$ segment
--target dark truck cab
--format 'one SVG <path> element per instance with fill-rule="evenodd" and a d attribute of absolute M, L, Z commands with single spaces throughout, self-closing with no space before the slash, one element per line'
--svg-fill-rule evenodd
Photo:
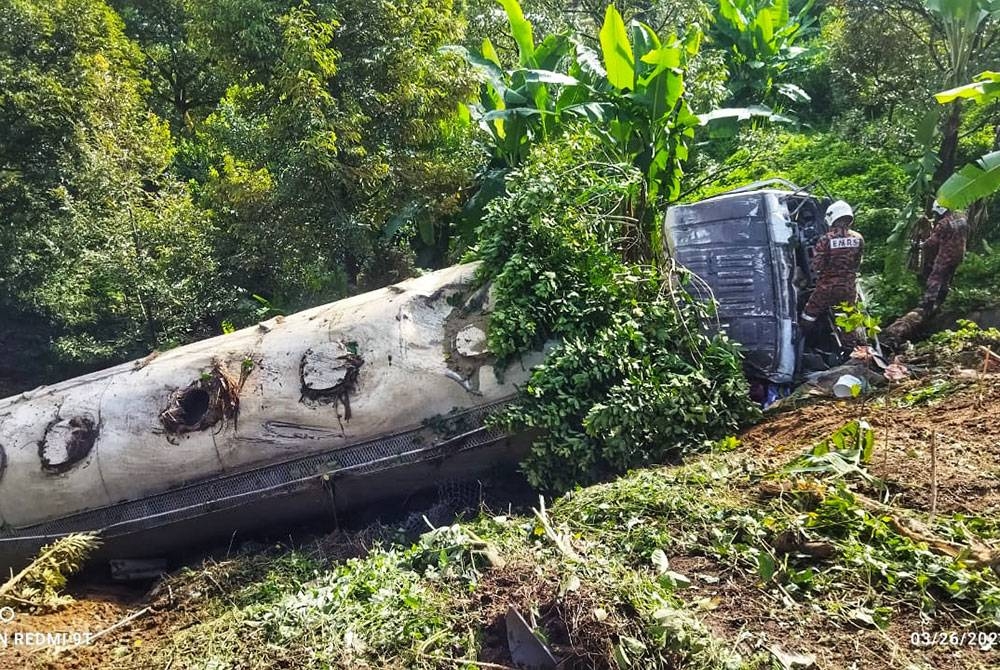
<path fill-rule="evenodd" d="M 827 230 L 824 214 L 831 199 L 819 198 L 786 181 L 776 180 L 757 183 L 695 203 L 672 206 L 667 211 L 663 231 L 668 256 L 697 276 L 688 289 L 700 298 L 716 300 L 718 325 L 743 348 L 748 377 L 753 381 L 782 385 L 796 382 L 807 372 L 828 367 L 844 354 L 827 336 L 819 347 L 812 339 L 807 351 L 799 325 L 799 315 L 814 281 L 810 268 L 814 245 Z M 823 328 L 833 335 L 833 324 L 822 323 Z"/>

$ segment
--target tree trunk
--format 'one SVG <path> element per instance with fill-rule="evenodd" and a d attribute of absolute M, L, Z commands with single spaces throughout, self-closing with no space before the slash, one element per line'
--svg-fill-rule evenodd
<path fill-rule="evenodd" d="M 961 117 L 961 105 L 959 100 L 951 104 L 942 122 L 942 138 L 938 154 L 939 164 L 933 179 L 935 190 L 955 171 L 959 136 L 959 129 Z"/>
<path fill-rule="evenodd" d="M 106 536 L 142 530 L 155 540 L 158 526 L 227 511 L 230 524 L 247 518 L 254 504 L 267 497 L 266 511 L 276 511 L 275 496 L 308 480 L 323 481 L 340 506 L 343 499 L 338 477 L 347 471 L 359 482 L 352 495 L 367 500 L 402 494 L 397 474 L 386 481 L 374 472 L 397 464 L 399 473 L 423 463 L 422 485 L 433 484 L 430 456 L 439 462 L 485 440 L 480 428 L 483 408 L 507 401 L 527 378 L 530 361 L 512 367 L 499 380 L 485 343 L 489 308 L 488 292 L 474 287 L 475 265 L 463 265 L 187 346 L 0 401 L 0 569 L 5 570 L 43 540 L 68 532 L 104 528 Z M 487 467 L 470 456 L 466 462 Z"/>

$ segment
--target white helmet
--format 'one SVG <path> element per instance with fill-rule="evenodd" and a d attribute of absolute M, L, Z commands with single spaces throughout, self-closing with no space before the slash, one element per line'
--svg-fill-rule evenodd
<path fill-rule="evenodd" d="M 938 200 L 934 200 L 931 208 L 933 213 L 938 216 L 942 216 L 948 212 L 948 208 L 942 205 Z"/>
<path fill-rule="evenodd" d="M 825 219 L 827 226 L 832 226 L 834 223 L 843 218 L 849 218 L 853 223 L 854 215 L 853 210 L 849 204 L 842 200 L 838 200 L 830 205 L 827 209 Z"/>

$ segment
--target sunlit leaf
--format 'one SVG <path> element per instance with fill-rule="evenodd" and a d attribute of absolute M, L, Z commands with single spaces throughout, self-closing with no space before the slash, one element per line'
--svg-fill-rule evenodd
<path fill-rule="evenodd" d="M 535 65 L 533 32 L 531 24 L 525 17 L 518 0 L 497 0 L 503 7 L 506 13 L 511 30 L 511 34 L 518 46 L 519 52 L 519 61 L 522 66 Z"/>
<path fill-rule="evenodd" d="M 634 57 L 626 28 L 621 16 L 613 4 L 609 4 L 605 13 L 605 19 L 599 35 L 607 77 L 612 86 L 620 90 L 629 90 L 633 88 L 635 75 L 634 67 L 635 63 Z"/>
<path fill-rule="evenodd" d="M 945 104 L 961 99 L 968 99 L 980 103 L 985 103 L 1000 97 L 1000 72 L 986 71 L 977 76 L 974 82 L 938 93 L 934 96 L 938 103 Z"/>
<path fill-rule="evenodd" d="M 936 198 L 947 207 L 955 209 L 964 209 L 977 200 L 988 196 L 1000 189 L 1000 151 L 985 154 L 975 162 L 964 166 L 945 181 L 941 186 Z"/>

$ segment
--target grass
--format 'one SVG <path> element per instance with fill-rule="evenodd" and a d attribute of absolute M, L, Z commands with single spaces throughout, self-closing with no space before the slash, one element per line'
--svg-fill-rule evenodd
<path fill-rule="evenodd" d="M 856 426 L 812 447 L 774 471 L 763 471 L 753 455 L 727 445 L 676 467 L 637 470 L 610 482 L 579 489 L 528 513 L 501 516 L 488 513 L 426 533 L 415 542 L 377 541 L 356 557 L 340 560 L 322 546 L 252 553 L 175 576 L 168 583 L 184 611 L 195 613 L 167 635 L 116 649 L 120 667 L 229 668 L 471 668 L 509 665 L 502 620 L 508 606 L 516 607 L 570 667 L 734 669 L 772 667 L 774 651 L 725 631 L 726 618 L 741 614 L 719 610 L 721 595 L 734 588 L 739 606 L 777 608 L 803 621 L 819 619 L 823 636 L 839 630 L 901 640 L 908 625 L 984 631 L 1000 629 L 1000 578 L 988 566 L 974 564 L 971 551 L 948 554 L 947 547 L 982 547 L 1000 537 L 998 521 L 969 515 L 939 514 L 929 525 L 921 512 L 894 507 L 889 490 L 866 470 L 870 452 Z M 919 522 L 930 541 L 906 529 Z M 934 663 L 913 656 L 913 668 Z M 893 653 L 916 653 L 896 644 Z"/>

